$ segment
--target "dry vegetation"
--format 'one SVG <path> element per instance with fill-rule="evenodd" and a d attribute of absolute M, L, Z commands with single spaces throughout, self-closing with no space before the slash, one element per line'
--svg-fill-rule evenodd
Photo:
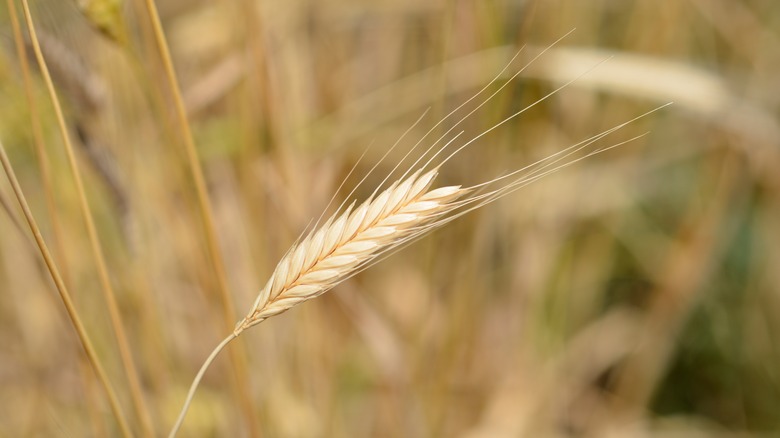
<path fill-rule="evenodd" d="M 159 10 L 183 96 L 180 115 L 144 0 L 32 1 L 42 51 L 61 101 L 98 241 L 96 251 L 49 95 L 23 20 L 20 0 L 15 0 L 30 68 L 20 61 L 8 7 L 0 8 L 0 135 L 21 186 L 134 436 L 163 435 L 170 429 L 202 360 L 250 309 L 278 263 L 305 228 L 323 212 L 335 192 L 338 206 L 364 174 L 380 163 L 355 195 L 364 200 L 419 138 L 441 118 L 491 81 L 523 44 L 528 46 L 494 89 L 553 41 L 576 28 L 460 127 L 468 139 L 611 57 L 562 91 L 484 137 L 441 169 L 437 186 L 480 184 L 672 101 L 675 105 L 630 124 L 604 146 L 648 132 L 644 137 L 566 169 L 456 221 L 317 298 L 240 334 L 205 374 L 180 436 L 353 437 L 675 436 L 760 437 L 780 434 L 780 117 L 780 4 L 775 0 L 518 0 L 386 1 L 158 0 Z M 121 427 L 88 360 L 5 176 L 0 184 L 0 436 L 119 436 Z M 200 199 L 181 115 L 188 119 L 209 202 Z M 384 162 L 381 157 L 427 108 L 431 109 Z M 122 326 L 130 356 L 123 353 L 115 325 Z M 453 123 L 444 123 L 433 132 L 442 135 Z"/>

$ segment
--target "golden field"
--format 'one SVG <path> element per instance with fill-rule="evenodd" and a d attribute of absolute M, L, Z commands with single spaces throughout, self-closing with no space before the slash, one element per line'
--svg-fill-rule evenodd
<path fill-rule="evenodd" d="M 304 230 L 344 200 L 365 199 L 397 166 L 420 138 L 424 149 L 453 126 L 463 144 L 527 106 L 533 107 L 479 138 L 444 166 L 435 185 L 473 185 L 505 174 L 672 102 L 599 141 L 591 150 L 632 141 L 555 172 L 442 228 L 316 298 L 242 333 L 216 360 L 200 384 L 179 436 L 296 437 L 768 437 L 780 434 L 780 80 L 780 4 L 774 0 L 376 0 L 235 0 L 157 0 L 166 45 L 155 32 L 147 0 L 30 1 L 31 19 L 59 101 L 73 154 L 70 158 L 19 0 L 6 0 L 0 11 L 0 139 L 74 306 L 68 314 L 5 174 L 0 181 L 0 437 L 55 436 L 122 436 L 115 409 L 122 411 L 132 436 L 166 436 L 201 363 L 247 312 L 282 256 Z M 82 321 L 96 354 L 90 362 L 71 321 L 74 314 Z M 99 362 L 118 399 L 114 410 L 94 367 Z M 488 91 L 437 126 L 439 121 L 490 83 Z M 459 125 L 458 120 L 500 86 L 506 86 Z M 163 49 L 168 48 L 178 84 L 168 76 Z"/>

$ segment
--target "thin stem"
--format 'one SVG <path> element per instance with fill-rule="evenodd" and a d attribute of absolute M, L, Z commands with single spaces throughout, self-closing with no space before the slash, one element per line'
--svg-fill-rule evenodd
<path fill-rule="evenodd" d="M 80 171 L 61 106 L 58 98 L 45 60 L 42 53 L 30 10 L 28 0 L 22 0 L 23 9 L 30 36 L 32 46 L 49 95 L 52 101 L 60 133 L 65 147 L 67 158 L 76 186 L 81 211 L 84 217 L 93 257 L 95 261 L 102 289 L 107 305 L 110 319 L 117 343 L 124 371 L 128 379 L 132 402 L 140 420 L 143 428 L 144 435 L 149 436 L 153 434 L 149 411 L 144 401 L 139 378 L 132 356 L 114 291 L 108 273 L 107 266 L 94 221 L 87 199 Z"/>
<path fill-rule="evenodd" d="M 31 129 L 34 149 L 38 160 L 38 164 L 45 200 L 46 209 L 51 227 L 51 234 L 55 259 L 59 261 L 63 282 L 70 285 L 70 277 L 62 239 L 63 233 L 56 206 L 52 181 L 50 161 L 44 143 L 43 134 L 36 102 L 34 97 L 28 56 L 25 50 L 23 37 L 14 0 L 6 0 L 11 24 L 17 57 L 19 62 L 24 85 L 25 95 L 30 114 Z M 88 359 L 81 355 L 79 368 L 81 372 L 87 398 L 86 403 L 95 432 L 99 431 L 102 424 L 99 415 L 94 393 L 94 375 L 89 370 Z M 17 218 L 13 217 L 15 224 Z M 95 435 L 100 436 L 100 432 Z"/>
<path fill-rule="evenodd" d="M 168 436 L 170 438 L 174 438 L 181 426 L 191 403 L 198 386 L 203 376 L 210 365 L 216 357 L 228 343 L 237 337 L 236 333 L 231 333 L 230 335 L 220 342 L 217 346 L 211 353 L 205 361 L 191 384 L 189 391 L 177 420 Z"/>
<path fill-rule="evenodd" d="M 223 260 L 216 232 L 216 226 L 201 164 L 199 160 L 177 77 L 159 15 L 154 0 L 145 0 L 156 43 L 162 59 L 167 80 L 172 92 L 176 115 L 183 139 L 189 167 L 194 181 L 201 216 L 203 220 L 208 250 L 215 274 L 222 307 L 223 322 L 228 330 L 232 330 L 236 319 L 234 305 L 230 294 Z M 256 418 L 254 405 L 249 390 L 246 356 L 239 343 L 237 347 L 230 350 L 231 363 L 238 381 L 234 388 L 238 394 L 241 406 L 249 426 L 251 436 L 260 436 L 260 430 Z"/>
<path fill-rule="evenodd" d="M 64 246 L 62 242 L 62 232 L 55 205 L 51 179 L 50 162 L 44 146 L 43 134 L 36 107 L 37 106 L 33 94 L 28 57 L 24 48 L 24 42 L 19 21 L 17 17 L 17 12 L 14 0 L 7 1 L 15 46 L 21 69 L 25 91 L 25 95 L 31 116 L 30 118 L 34 149 L 37 156 L 47 211 L 49 216 L 52 229 L 53 247 L 56 257 L 63 268 L 62 275 L 67 285 L 69 279 L 67 267 L 65 265 Z"/>
<path fill-rule="evenodd" d="M 79 316 L 54 260 L 47 247 L 37 224 L 34 218 L 9 160 L 2 142 L 0 142 L 0 160 L 32 233 L 39 248 L 42 256 L 65 307 L 68 315 L 89 360 L 108 397 L 110 406 L 124 437 L 132 437 L 128 423 L 119 403 L 118 398 L 106 374 L 94 347 Z"/>

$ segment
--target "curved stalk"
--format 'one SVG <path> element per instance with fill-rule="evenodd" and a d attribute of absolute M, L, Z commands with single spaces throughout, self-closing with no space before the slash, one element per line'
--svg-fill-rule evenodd
<path fill-rule="evenodd" d="M 198 386 L 203 376 L 210 365 L 216 357 L 224 348 L 228 343 L 237 337 L 236 333 L 232 333 L 227 337 L 221 341 L 208 357 L 203 364 L 192 383 L 180 413 L 177 420 L 167 438 L 174 438 L 181 426 L 191 403 Z"/>

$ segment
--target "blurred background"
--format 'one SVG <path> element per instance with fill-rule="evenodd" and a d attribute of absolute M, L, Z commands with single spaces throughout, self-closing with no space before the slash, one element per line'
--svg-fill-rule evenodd
<path fill-rule="evenodd" d="M 133 400 L 52 107 L 23 26 L 29 76 L 20 60 L 8 6 L 0 9 L 0 137 L 134 431 L 141 436 L 167 434 L 202 361 L 249 308 L 283 253 L 337 192 L 339 202 L 376 163 L 377 169 L 355 195 L 362 199 L 436 122 L 500 75 L 488 92 L 507 86 L 459 127 L 469 139 L 571 80 L 575 82 L 479 140 L 443 169 L 439 185 L 479 183 L 523 166 L 674 100 L 674 104 L 637 121 L 598 143 L 604 147 L 647 133 L 626 145 L 571 166 L 455 222 L 323 295 L 243 333 L 213 364 L 197 393 L 180 436 L 353 437 L 602 437 L 759 437 L 780 435 L 780 80 L 780 3 L 774 0 L 407 0 L 379 1 L 161 0 L 157 1 L 211 202 L 218 248 L 210 248 L 169 84 L 144 0 L 35 0 L 31 5 L 42 48 L 62 102 L 142 393 Z M 0 191 L 0 436 L 119 436 L 117 426 L 43 263 L 5 176 Z M 384 162 L 380 158 L 428 108 L 428 112 Z M 509 83 L 508 79 L 544 49 L 576 28 Z M 223 261 L 228 286 L 221 290 L 212 255 Z M 460 118 L 450 118 L 433 131 L 441 135 Z"/>

